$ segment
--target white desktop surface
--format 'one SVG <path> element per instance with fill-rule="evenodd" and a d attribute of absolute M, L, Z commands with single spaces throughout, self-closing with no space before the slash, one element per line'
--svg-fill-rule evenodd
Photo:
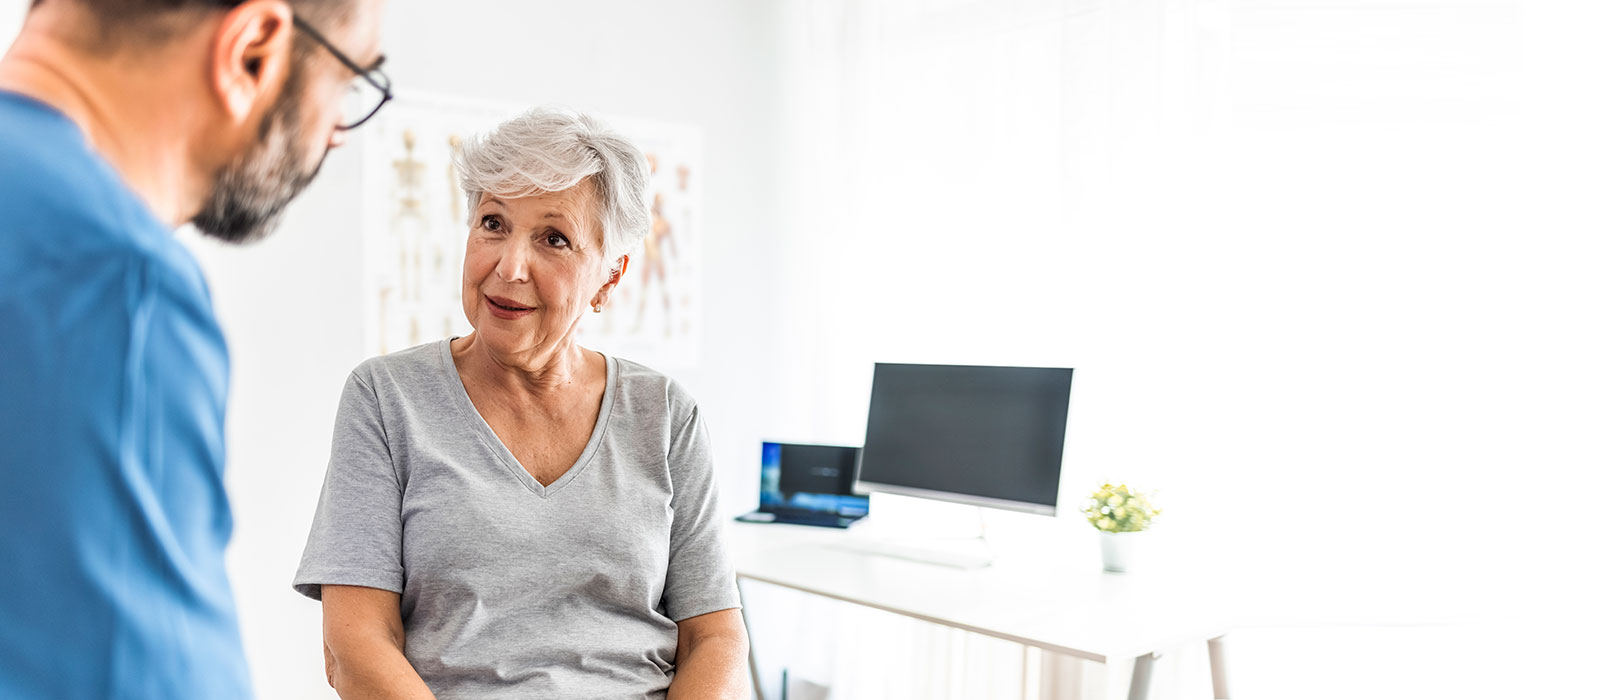
<path fill-rule="evenodd" d="M 1221 636 L 1229 629 L 1225 608 L 1213 597 L 1216 587 L 1197 581 L 1198 572 L 1182 573 L 1169 570 L 1115 574 L 1100 572 L 1097 560 L 1086 564 L 1081 558 L 1036 556 L 1016 552 L 1004 553 L 987 569 L 966 570 L 846 550 L 838 546 L 854 538 L 874 537 L 866 523 L 849 530 L 738 522 L 730 524 L 729 542 L 738 575 L 744 580 L 763 582 L 1004 639 L 1100 663 L 1126 660 L 1177 645 Z M 759 625 L 760 610 L 751 610 L 752 623 Z"/>

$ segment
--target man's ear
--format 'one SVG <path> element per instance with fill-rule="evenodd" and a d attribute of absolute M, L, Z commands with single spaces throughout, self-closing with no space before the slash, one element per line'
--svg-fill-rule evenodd
<path fill-rule="evenodd" d="M 293 12 L 284 0 L 250 0 L 228 11 L 216 29 L 209 68 L 210 83 L 228 119 L 235 124 L 245 123 L 256 113 L 276 100 L 289 73 L 292 57 Z"/>

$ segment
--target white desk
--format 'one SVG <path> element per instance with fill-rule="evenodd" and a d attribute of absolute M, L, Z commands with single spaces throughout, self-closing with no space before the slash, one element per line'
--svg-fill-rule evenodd
<path fill-rule="evenodd" d="M 1207 595 L 1207 586 L 1195 586 L 1193 578 L 1161 574 L 1111 574 L 1061 561 L 1009 556 L 984 569 L 965 570 L 857 552 L 840 546 L 867 533 L 785 525 L 733 523 L 728 534 L 739 580 L 757 581 L 911 617 L 1101 664 L 1132 662 L 1129 700 L 1146 700 L 1152 668 L 1162 649 L 1209 639 L 1214 697 L 1227 696 L 1220 639 L 1229 627 Z"/>

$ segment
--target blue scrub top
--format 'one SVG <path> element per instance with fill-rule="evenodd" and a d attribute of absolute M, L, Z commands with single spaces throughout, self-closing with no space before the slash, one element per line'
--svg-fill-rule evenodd
<path fill-rule="evenodd" d="M 223 481 L 228 355 L 203 276 L 194 258 L 91 147 L 75 124 L 53 108 L 21 95 L 0 91 L 0 571 L 0 698 L 56 699 L 221 700 L 250 697 L 250 686 L 223 555 L 233 527 Z"/>

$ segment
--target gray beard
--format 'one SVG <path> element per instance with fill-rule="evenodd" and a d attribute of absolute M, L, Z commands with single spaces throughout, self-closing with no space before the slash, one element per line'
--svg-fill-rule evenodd
<path fill-rule="evenodd" d="M 263 239 L 275 230 L 288 203 L 314 179 L 322 164 L 321 160 L 312 168 L 307 168 L 302 156 L 303 132 L 299 124 L 297 99 L 290 99 L 292 93 L 286 95 L 264 119 L 261 133 L 257 143 L 218 171 L 209 197 L 191 223 L 203 234 L 234 244 L 252 243 Z"/>

